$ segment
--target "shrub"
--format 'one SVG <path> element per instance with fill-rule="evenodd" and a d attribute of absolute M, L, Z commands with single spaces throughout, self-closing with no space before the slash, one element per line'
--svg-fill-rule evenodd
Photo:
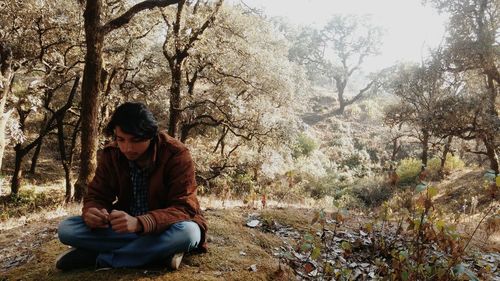
<path fill-rule="evenodd" d="M 420 160 L 415 158 L 406 158 L 402 160 L 401 161 L 396 170 L 397 176 L 398 174 L 400 184 L 405 185 L 407 185 L 415 182 L 421 170 L 422 165 Z"/>
<path fill-rule="evenodd" d="M 27 190 L 22 190 L 16 195 L 8 195 L 0 196 L 0 221 L 13 217 L 18 217 L 36 212 L 42 209 L 53 209 L 63 202 L 63 198 L 64 198 L 60 192 L 44 193 L 37 193 L 31 189 L 25 189 Z"/>
<path fill-rule="evenodd" d="M 304 134 L 300 134 L 298 137 L 297 141 L 293 150 L 293 156 L 294 158 L 298 158 L 301 156 L 309 156 L 316 148 L 317 150 L 317 145 L 314 139 Z"/>
<path fill-rule="evenodd" d="M 389 185 L 384 176 L 377 176 L 359 180 L 353 189 L 353 193 L 367 206 L 372 207 L 378 207 L 384 202 L 391 198 L 394 191 L 393 187 Z"/>
<path fill-rule="evenodd" d="M 448 174 L 453 171 L 465 167 L 465 163 L 457 156 L 452 155 L 448 154 L 446 158 L 445 164 L 443 170 L 443 174 Z M 427 168 L 431 176 L 435 177 L 438 176 L 441 163 L 441 159 L 438 157 L 434 157 L 428 161 L 428 163 Z"/>

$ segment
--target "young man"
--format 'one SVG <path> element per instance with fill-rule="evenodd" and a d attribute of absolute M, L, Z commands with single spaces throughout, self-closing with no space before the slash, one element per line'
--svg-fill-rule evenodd
<path fill-rule="evenodd" d="M 85 197 L 81 216 L 71 217 L 61 222 L 58 229 L 59 238 L 62 243 L 74 247 L 57 258 L 56 267 L 62 270 L 68 270 L 93 266 L 100 268 L 138 267 L 150 264 L 170 265 L 173 270 L 178 268 L 184 253 L 193 250 L 206 251 L 205 235 L 207 228 L 206 221 L 202 215 L 196 195 L 196 186 L 193 161 L 187 148 L 179 141 L 158 130 L 158 125 L 152 114 L 143 104 L 127 102 L 117 108 L 105 130 L 106 134 L 114 137 L 114 141 L 105 147 L 99 157 L 98 166 L 94 177 L 88 187 L 88 193 Z"/>

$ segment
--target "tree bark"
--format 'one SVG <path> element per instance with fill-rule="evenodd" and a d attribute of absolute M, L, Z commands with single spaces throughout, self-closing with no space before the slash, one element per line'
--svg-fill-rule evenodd
<path fill-rule="evenodd" d="M 428 158 L 429 142 L 430 134 L 428 130 L 423 129 L 422 131 L 423 135 L 421 142 L 422 146 L 422 153 L 421 158 L 422 164 L 421 171 L 424 171 L 427 167 Z"/>
<path fill-rule="evenodd" d="M 16 153 L 15 158 L 15 165 L 14 170 L 11 181 L 11 195 L 17 195 L 19 191 L 21 183 L 22 171 L 22 160 L 25 154 L 23 154 L 20 143 L 15 146 Z"/>
<path fill-rule="evenodd" d="M 484 144 L 486 148 L 486 154 L 490 162 L 490 167 L 494 172 L 495 170 L 495 174 L 500 174 L 499 165 L 499 160 L 497 154 L 496 147 L 492 137 L 490 136 L 491 137 L 486 137 L 482 139 Z"/>
<path fill-rule="evenodd" d="M 75 187 L 74 201 L 81 202 L 87 190 L 87 186 L 94 174 L 96 167 L 96 158 L 98 139 L 98 130 L 97 125 L 98 121 L 99 95 L 101 79 L 102 63 L 102 51 L 104 39 L 104 34 L 101 29 L 100 25 L 100 21 L 102 6 L 101 0 L 87 0 L 84 14 L 86 42 L 87 49 L 82 84 L 81 105 L 82 132 L 81 136 L 80 171 Z"/>
<path fill-rule="evenodd" d="M 173 138 L 177 137 L 178 133 L 178 129 L 181 117 L 181 90 L 180 86 L 182 82 L 181 81 L 182 77 L 181 66 L 182 61 L 178 63 L 176 62 L 175 66 L 172 70 L 172 83 L 170 89 L 170 105 L 168 132 Z"/>
<path fill-rule="evenodd" d="M 29 150 L 21 147 L 23 146 L 19 143 L 14 146 L 15 154 L 15 163 L 14 170 L 11 181 L 11 195 L 17 195 L 19 191 L 21 183 L 22 171 L 22 160 Z M 30 111 L 23 111 L 18 109 L 19 117 L 20 128 L 24 133 L 26 119 Z"/>
<path fill-rule="evenodd" d="M 450 150 L 451 145 L 453 138 L 453 136 L 449 136 L 445 145 L 443 151 L 441 159 L 440 168 L 438 172 L 439 177 L 442 179 L 444 178 L 444 169 L 446 162 L 447 156 Z"/>
<path fill-rule="evenodd" d="M 57 116 L 56 120 L 57 124 L 58 134 L 58 145 L 61 161 L 65 174 L 66 189 L 65 196 L 65 201 L 67 202 L 71 201 L 73 188 L 72 181 L 73 180 L 71 168 L 72 168 L 73 150 L 75 144 L 76 134 L 80 123 L 80 119 L 78 119 L 73 132 L 71 141 L 71 145 L 68 154 L 66 151 L 65 137 L 64 130 L 64 121 L 66 114 L 67 110 L 72 106 L 73 100 L 78 88 L 80 78 L 81 77 L 77 76 L 74 83 L 66 104 L 61 109 L 56 112 Z"/>
<path fill-rule="evenodd" d="M 4 45 L 0 43 L 0 64 L 1 68 L 0 77 L 0 82 L 3 87 L 3 89 L 0 101 L 0 169 L 1 171 L 3 157 L 7 143 L 5 132 L 7 123 L 14 109 L 5 112 L 7 98 L 10 93 L 12 82 L 14 76 L 11 64 L 11 57 L 12 55 L 10 49 L 5 47 Z"/>
<path fill-rule="evenodd" d="M 39 143 L 36 147 L 31 160 L 31 164 L 29 172 L 31 174 L 35 174 L 36 170 L 37 164 L 39 157 L 42 145 L 43 145 L 43 140 L 39 142 Z"/>

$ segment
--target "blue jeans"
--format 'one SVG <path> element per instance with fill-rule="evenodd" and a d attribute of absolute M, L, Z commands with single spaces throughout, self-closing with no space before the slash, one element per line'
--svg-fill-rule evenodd
<path fill-rule="evenodd" d="M 105 229 L 91 229 L 86 226 L 81 216 L 74 216 L 66 219 L 59 224 L 58 231 L 59 240 L 64 244 L 96 252 L 98 253 L 96 261 L 96 266 L 117 268 L 124 267 L 136 267 L 146 265 L 155 262 L 162 262 L 167 263 L 168 258 L 177 253 L 184 252 L 188 252 L 196 248 L 200 242 L 201 238 L 201 232 L 199 227 L 195 222 L 189 221 L 184 221 L 173 224 L 167 230 L 160 234 L 138 235 L 134 233 L 121 234 L 115 232 L 109 227 Z"/>

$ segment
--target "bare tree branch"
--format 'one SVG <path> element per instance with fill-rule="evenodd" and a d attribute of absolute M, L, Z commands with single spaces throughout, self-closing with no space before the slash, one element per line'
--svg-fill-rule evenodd
<path fill-rule="evenodd" d="M 114 19 L 103 25 L 101 29 L 104 34 L 106 34 L 125 25 L 130 22 L 130 21 L 135 15 L 144 10 L 151 9 L 159 7 L 164 7 L 175 4 L 179 3 L 180 0 L 146 0 L 135 5 L 118 17 Z"/>

